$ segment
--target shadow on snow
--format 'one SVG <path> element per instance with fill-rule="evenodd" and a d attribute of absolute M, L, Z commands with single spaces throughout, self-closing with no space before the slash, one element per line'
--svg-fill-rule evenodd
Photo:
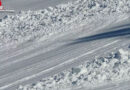
<path fill-rule="evenodd" d="M 96 40 L 109 38 L 123 36 L 129 36 L 130 34 L 130 28 L 123 28 L 125 29 L 120 29 L 113 31 L 102 33 L 94 35 L 81 38 L 79 38 L 75 40 L 71 43 L 69 45 L 77 44 L 81 43 L 88 42 Z"/>

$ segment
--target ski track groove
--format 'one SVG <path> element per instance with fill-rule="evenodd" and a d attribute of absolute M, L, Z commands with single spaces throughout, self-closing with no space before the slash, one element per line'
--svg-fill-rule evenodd
<path fill-rule="evenodd" d="M 25 81 L 33 78 L 41 75 L 46 72 L 54 69 L 63 65 L 71 62 L 75 60 L 76 59 L 78 59 L 82 57 L 93 53 L 94 52 L 106 47 L 115 43 L 119 42 L 121 40 L 116 40 L 112 42 L 103 46 L 96 49 L 88 52 L 77 57 L 70 59 L 63 63 L 61 63 L 55 66 L 45 70 L 33 75 L 23 78 L 12 83 L 4 86 L 0 87 L 1 90 L 12 86 L 21 82 L 24 82 Z M 34 68 L 29 68 L 32 69 Z M 15 75 L 17 75 L 16 73 Z M 6 78 L 6 77 L 5 76 L 5 78 Z"/>
<path fill-rule="evenodd" d="M 57 58 L 58 60 L 64 60 L 64 58 L 67 60 L 67 59 L 70 59 L 71 57 L 66 59 L 65 57 L 69 55 L 71 55 L 71 52 L 70 51 L 71 51 L 71 49 L 67 49 L 67 51 L 68 53 L 65 53 L 66 51 L 64 50 L 59 53 L 58 51 L 56 55 L 50 56 L 43 59 L 44 61 L 42 61 L 41 60 L 36 62 L 35 64 L 33 64 L 25 68 L 26 70 L 31 67 L 38 66 L 41 64 L 42 65 L 43 63 L 46 63 L 45 60 L 49 58 L 50 60 L 52 60 L 54 56 L 57 56 L 62 54 L 62 57 L 61 58 Z M 8 66 L 12 65 L 13 64 L 17 63 L 17 62 L 26 61 L 27 59 L 30 59 L 31 60 L 31 58 L 36 57 L 34 55 L 30 55 L 34 57 L 30 57 L 30 58 L 24 58 L 19 60 L 19 59 L 16 62 L 9 62 L 9 63 L 5 63 L 5 64 L 3 64 L 0 66 L 0 70 L 3 70 L 4 68 L 8 68 Z M 86 49 L 87 51 L 85 51 L 85 52 L 90 52 L 92 48 L 89 51 L 89 47 L 88 50 L 86 49 L 86 47 L 84 46 L 80 48 L 80 50 L 77 49 L 77 47 L 73 48 L 73 50 L 75 50 L 75 52 L 73 52 L 73 55 L 75 55 L 77 53 L 80 52 L 80 50 L 83 50 Z M 91 47 L 97 48 L 98 46 L 94 47 L 96 45 L 92 43 Z M 100 44 L 103 44 L 106 43 L 106 41 L 105 42 L 100 42 Z M 3 76 L 0 76 L 0 79 L 3 78 Z M 41 56 L 42 52 L 39 53 Z M 111 42 L 108 40 L 108 42 Z M 107 43 L 109 45 L 109 43 Z M 71 47 L 68 47 L 71 48 Z M 77 51 L 77 50 L 79 50 Z M 65 51 L 63 52 L 63 51 Z M 43 53 L 43 54 L 45 54 Z M 20 60 L 22 60 L 20 61 Z M 78 47 L 79 48 L 79 47 Z M 83 53 L 84 53 L 84 52 Z M 38 54 L 37 54 L 38 55 Z M 17 68 L 18 69 L 18 68 Z M 12 72 L 13 73 L 13 72 Z"/>

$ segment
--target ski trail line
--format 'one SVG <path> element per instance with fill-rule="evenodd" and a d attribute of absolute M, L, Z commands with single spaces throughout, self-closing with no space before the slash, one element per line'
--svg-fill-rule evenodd
<path fill-rule="evenodd" d="M 103 46 L 88 52 L 77 57 L 67 60 L 67 61 L 53 67 L 47 69 L 36 74 L 29 76 L 26 77 L 16 81 L 4 86 L 0 87 L 0 90 L 2 90 L 10 87 L 17 84 L 31 79 L 41 75 L 45 73 L 46 72 L 53 70 L 56 68 L 60 67 L 73 61 L 87 55 L 92 54 L 92 53 L 97 51 L 101 49 L 116 43 L 122 40 L 116 40 L 112 42 Z"/>

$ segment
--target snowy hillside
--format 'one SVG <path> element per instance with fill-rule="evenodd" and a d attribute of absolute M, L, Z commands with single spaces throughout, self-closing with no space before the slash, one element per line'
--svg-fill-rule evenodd
<path fill-rule="evenodd" d="M 4 5 L 10 5 L 6 8 L 10 8 L 10 6 L 16 2 L 16 3 L 12 8 L 17 8 L 15 14 L 11 15 L 7 15 L 0 19 L 0 90 L 64 90 L 106 90 L 106 85 L 108 88 L 108 90 L 115 90 L 115 87 L 125 90 L 129 89 L 130 77 L 130 26 L 130 0 L 37 0 L 39 1 L 33 0 L 28 1 L 24 0 L 5 0 Z M 119 84 L 123 83 L 128 80 L 128 82 L 124 84 Z"/>
<path fill-rule="evenodd" d="M 1 20 L 0 25 L 0 46 L 6 46 L 10 44 L 18 43 L 22 43 L 24 42 L 33 40 L 38 39 L 42 37 L 49 36 L 58 33 L 62 33 L 68 31 L 72 28 L 76 27 L 78 24 L 78 27 L 82 25 L 91 25 L 91 24 L 99 22 L 99 23 L 103 23 L 102 21 L 103 19 L 107 19 L 112 16 L 119 19 L 121 18 L 121 16 L 125 17 L 129 16 L 130 8 L 130 1 L 128 0 L 120 0 L 122 1 L 116 0 L 102 0 L 104 1 L 98 0 L 89 0 L 91 1 L 85 0 L 76 0 L 75 2 L 71 2 L 67 4 L 59 5 L 55 7 L 50 7 L 47 9 L 36 11 L 21 11 L 20 13 L 13 16 L 5 16 L 4 19 Z"/>

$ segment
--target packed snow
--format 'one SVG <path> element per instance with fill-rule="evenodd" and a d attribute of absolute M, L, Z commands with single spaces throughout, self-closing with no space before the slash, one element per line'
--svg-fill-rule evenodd
<path fill-rule="evenodd" d="M 14 45 L 25 42 L 37 40 L 40 38 L 45 38 L 54 35 L 58 33 L 61 33 L 72 30 L 71 29 L 71 28 L 78 27 L 81 25 L 90 25 L 96 22 L 96 23 L 100 21 L 100 24 L 103 18 L 107 18 L 111 16 L 115 17 L 116 18 L 120 18 L 120 16 L 126 15 L 123 17 L 125 17 L 129 16 L 130 8 L 130 1 L 128 0 L 76 0 L 76 1 L 65 4 L 58 5 L 54 7 L 48 7 L 47 9 L 36 11 L 22 11 L 15 15 L 8 15 L 4 17 L 4 18 L 0 20 L 0 45 L 1 47 L 10 45 Z"/>
<path fill-rule="evenodd" d="M 89 90 L 91 87 L 91 89 L 99 85 L 103 85 L 107 83 L 123 81 L 124 80 L 130 80 L 130 51 L 129 49 L 125 50 L 124 49 L 120 49 L 116 52 L 110 53 L 111 54 L 105 57 L 96 58 L 93 60 L 89 60 L 89 62 L 86 62 L 86 63 L 79 66 L 74 67 L 68 70 L 64 71 L 52 76 L 45 78 L 36 83 L 30 84 L 32 85 L 18 86 L 20 87 L 16 90 L 62 90 L 68 90 L 75 89 L 81 87 L 86 87 L 86 90 Z"/>
<path fill-rule="evenodd" d="M 41 41 L 47 39 L 52 39 L 51 35 L 55 37 L 64 34 L 69 33 L 68 39 L 76 39 L 74 38 L 70 38 L 71 34 L 82 30 L 79 28 L 84 26 L 90 28 L 87 30 L 92 30 L 96 29 L 94 34 L 100 34 L 95 32 L 104 26 L 109 24 L 113 22 L 115 23 L 124 19 L 130 17 L 130 0 L 74 0 L 73 2 L 69 2 L 66 4 L 61 4 L 54 7 L 49 7 L 46 9 L 35 11 L 21 11 L 14 15 L 7 15 L 0 19 L 0 48 L 1 64 L 7 68 L 1 67 L 5 69 L 0 69 L 2 75 L 0 75 L 1 84 L 0 89 L 7 88 L 7 89 L 16 85 L 22 84 L 18 82 L 18 81 L 30 76 L 31 74 L 35 74 L 41 72 L 41 68 L 45 70 L 49 68 L 53 68 L 54 66 L 64 62 L 68 60 L 68 58 L 72 59 L 79 54 L 87 55 L 83 53 L 85 53 L 90 50 L 90 51 L 94 51 L 96 47 L 102 45 L 107 46 L 103 48 L 103 49 L 108 47 L 112 42 L 119 41 L 121 44 L 123 40 L 118 38 L 107 39 L 101 40 L 100 44 L 96 46 L 98 42 L 97 40 L 92 47 L 92 43 L 87 42 L 86 46 L 81 44 L 82 49 L 78 45 L 74 47 L 65 47 L 55 48 L 51 53 L 51 45 L 47 43 L 48 46 L 44 45 L 39 47 L 28 50 L 27 47 L 22 46 L 17 48 L 17 46 L 21 44 L 25 44 L 29 42 Z M 93 60 L 83 60 L 86 61 L 83 65 L 75 66 L 70 69 L 65 69 L 59 73 L 54 75 L 54 74 L 42 79 L 36 83 L 24 85 L 20 85 L 17 90 L 70 90 L 79 88 L 84 87 L 88 89 L 88 90 L 99 86 L 113 82 L 122 82 L 127 79 L 130 80 L 130 46 L 126 49 L 120 49 L 116 52 L 111 53 L 105 57 L 97 57 Z M 2 52 L 3 47 L 11 48 L 11 46 L 16 46 L 16 49 L 8 49 L 6 54 L 6 50 Z M 48 63 L 53 62 L 57 63 L 51 63 L 49 67 L 44 66 L 46 63 L 42 66 L 43 62 L 47 62 Z M 40 51 L 44 51 L 44 48 L 47 48 L 50 52 L 42 52 Z M 80 51 L 85 48 L 90 48 L 85 50 L 81 54 Z M 24 67 L 30 70 L 25 74 L 26 71 Z M 56 45 L 58 46 L 57 42 L 50 43 Z M 69 53 L 74 53 L 70 58 Z M 37 53 L 37 56 L 34 56 L 34 52 Z M 22 73 L 21 75 L 15 73 L 15 72 Z M 77 50 L 79 52 L 75 53 L 73 52 Z M 23 49 L 27 49 L 25 53 Z M 74 36 L 78 38 L 77 34 Z M 114 44 L 115 46 L 118 42 Z M 9 53 L 15 51 L 11 54 Z M 23 81 L 26 83 L 28 81 Z M 23 58 L 27 56 L 27 58 Z M 84 33 L 79 33 L 82 34 Z M 46 58 L 41 58 L 44 57 Z M 30 67 L 33 66 L 35 67 Z"/>

